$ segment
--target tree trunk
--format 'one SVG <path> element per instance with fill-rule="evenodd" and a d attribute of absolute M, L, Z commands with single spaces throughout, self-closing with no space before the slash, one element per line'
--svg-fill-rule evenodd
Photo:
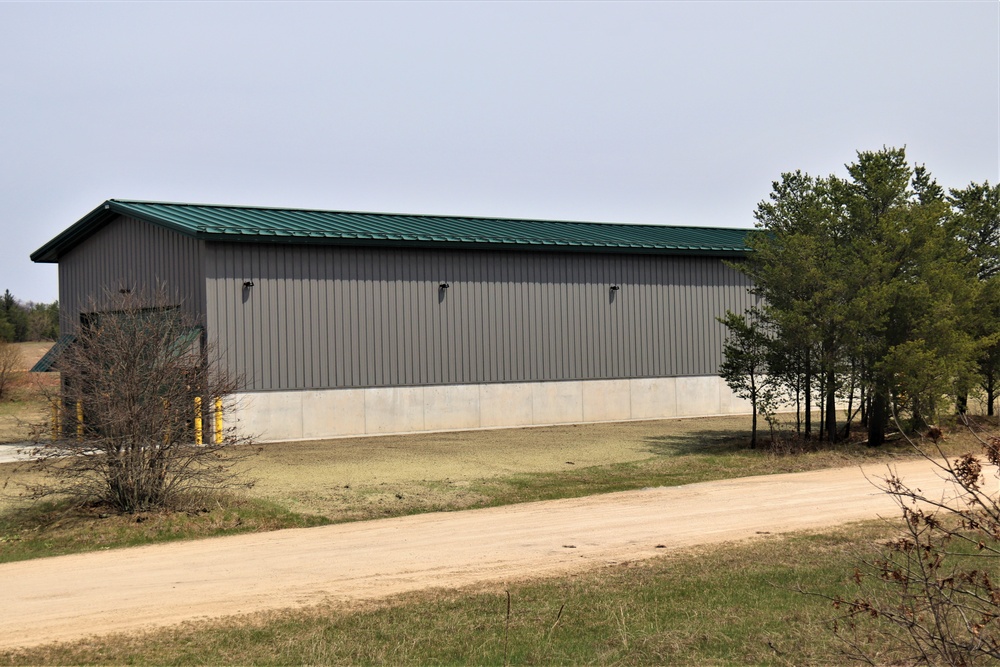
<path fill-rule="evenodd" d="M 804 424 L 804 439 L 809 440 L 811 437 L 812 428 L 811 423 L 811 410 L 812 406 L 811 395 L 811 366 L 808 351 L 804 366 L 804 405 L 805 409 Z"/>
<path fill-rule="evenodd" d="M 826 424 L 825 415 L 826 375 L 826 374 L 821 370 L 819 377 L 820 381 L 818 390 L 817 402 L 819 409 L 819 428 L 818 439 L 822 442 L 825 438 L 825 428 Z"/>
<path fill-rule="evenodd" d="M 836 443 L 837 437 L 836 392 L 836 378 L 835 371 L 832 362 L 827 370 L 826 391 L 826 409 L 825 413 L 826 421 L 826 430 L 830 443 Z"/>
<path fill-rule="evenodd" d="M 866 391 L 866 384 L 862 381 L 860 388 L 860 395 L 859 399 L 860 403 L 860 423 L 863 428 L 867 428 L 869 422 L 868 419 L 870 404 L 870 392 Z"/>
<path fill-rule="evenodd" d="M 987 393 L 987 416 L 994 416 L 994 404 L 996 400 L 996 379 L 992 373 L 988 373 L 986 376 L 986 384 L 985 388 Z"/>
<path fill-rule="evenodd" d="M 846 420 L 844 432 L 844 439 L 849 441 L 850 437 L 851 424 L 853 419 L 853 413 L 854 393 L 856 386 L 855 366 L 852 359 L 850 378 L 850 386 L 848 396 L 847 418 Z"/>
<path fill-rule="evenodd" d="M 868 416 L 869 420 L 868 431 L 868 446 L 872 447 L 881 446 L 885 441 L 885 433 L 888 420 L 888 396 L 882 391 L 873 389 L 871 393 L 871 408 Z"/>
<path fill-rule="evenodd" d="M 796 431 L 797 437 L 801 438 L 802 434 L 801 396 L 802 395 L 801 374 L 796 372 L 795 388 L 796 416 Z"/>

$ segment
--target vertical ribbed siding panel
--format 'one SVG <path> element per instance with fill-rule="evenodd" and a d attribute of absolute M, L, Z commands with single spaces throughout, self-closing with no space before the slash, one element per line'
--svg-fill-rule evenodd
<path fill-rule="evenodd" d="M 284 338 L 284 328 L 288 313 L 287 297 L 285 293 L 285 279 L 286 273 L 282 256 L 273 251 L 267 253 L 267 288 L 266 293 L 269 298 L 260 305 L 268 310 L 268 324 L 269 338 L 267 348 L 271 351 L 266 365 L 271 377 L 270 387 L 278 389 L 287 388 L 288 372 L 288 349 L 287 342 Z"/>
<path fill-rule="evenodd" d="M 401 253 L 394 253 L 389 257 L 391 269 L 390 275 L 389 290 L 391 299 L 390 306 L 390 319 L 387 330 L 391 356 L 391 370 L 392 384 L 397 385 L 406 384 L 406 374 L 403 369 L 407 357 L 404 342 L 406 338 L 410 324 L 408 317 L 407 298 L 407 285 L 411 282 L 400 279 L 409 272 L 404 267 L 405 256 Z"/>
<path fill-rule="evenodd" d="M 494 316 L 496 305 L 496 291 L 495 268 L 493 264 L 493 256 L 483 256 L 476 264 L 478 268 L 477 277 L 479 282 L 480 296 L 477 305 L 477 316 L 480 322 L 480 329 L 478 333 L 479 347 L 481 354 L 482 377 L 484 382 L 494 382 L 497 375 L 497 357 L 494 341 L 502 334 L 497 328 Z"/>
<path fill-rule="evenodd" d="M 512 257 L 507 265 L 507 282 L 511 311 L 516 315 L 516 327 L 510 330 L 510 340 L 508 348 L 514 360 L 512 378 L 529 379 L 533 360 L 533 351 L 536 344 L 532 337 L 533 305 L 528 298 L 527 260 L 525 255 L 517 254 Z"/>
<path fill-rule="evenodd" d="M 751 302 L 744 277 L 713 258 L 526 252 L 493 252 L 216 244 L 206 258 L 211 319 L 232 371 L 245 374 L 255 389 L 389 386 L 715 374 L 721 360 L 722 328 L 715 319 L 729 309 L 742 312 Z M 256 284 L 245 301 L 240 293 L 243 279 L 253 279 Z M 61 280 L 71 273 L 60 266 Z"/>
<path fill-rule="evenodd" d="M 335 256 L 325 262 L 327 269 L 327 279 L 330 283 L 327 295 L 326 307 L 330 310 L 327 315 L 331 323 L 331 338 L 328 342 L 330 349 L 330 361 L 332 369 L 331 375 L 332 381 L 330 386 L 350 386 L 349 379 L 351 370 L 344 351 L 348 349 L 350 337 L 347 328 L 347 319 L 346 315 L 348 304 L 346 297 L 347 280 L 335 280 L 338 270 L 344 270 L 345 257 Z"/>
<path fill-rule="evenodd" d="M 169 303 L 181 306 L 186 313 L 199 322 L 205 322 L 206 316 L 205 279 L 202 257 L 204 246 L 202 242 L 167 229 L 126 218 L 117 218 L 59 258 L 60 327 L 64 333 L 72 332 L 79 324 L 81 313 L 108 307 L 107 295 L 116 296 L 121 289 L 131 289 L 135 297 L 151 297 L 160 288 L 164 289 Z"/>
<path fill-rule="evenodd" d="M 412 286 L 414 281 L 403 281 L 400 276 L 411 274 L 411 270 L 408 264 L 412 261 L 412 257 L 397 252 L 394 256 L 394 283 L 397 287 L 394 291 L 397 295 L 396 311 L 398 319 L 396 348 L 397 352 L 394 370 L 397 385 L 406 385 L 412 383 L 412 373 L 406 368 L 406 360 L 412 359 L 412 332 L 413 320 L 411 304 L 412 300 Z"/>
<path fill-rule="evenodd" d="M 249 325 L 245 324 L 244 328 L 249 330 L 247 335 L 248 343 L 251 347 L 249 369 L 246 373 L 246 380 L 253 380 L 254 386 L 263 385 L 264 370 L 267 358 L 266 343 L 269 324 L 267 309 L 261 307 L 258 295 L 262 289 L 260 284 L 263 273 L 263 249 L 255 246 L 245 253 L 237 253 L 238 256 L 242 255 L 247 258 L 239 263 L 244 272 L 233 276 L 237 282 L 250 281 L 255 285 L 245 291 L 241 288 L 240 306 L 241 312 L 249 316 Z"/>
<path fill-rule="evenodd" d="M 311 264 L 314 275 L 313 281 L 314 291 L 312 306 L 314 312 L 313 317 L 318 359 L 315 369 L 315 386 L 331 386 L 330 372 L 329 343 L 330 338 L 328 317 L 324 306 L 327 301 L 327 289 L 329 285 L 326 274 L 326 268 L 318 249 L 313 249 L 311 253 Z"/>
<path fill-rule="evenodd" d="M 336 355 L 342 362 L 342 382 L 337 386 L 361 386 L 358 380 L 358 371 L 361 361 L 361 353 L 358 346 L 356 330 L 356 319 L 354 311 L 354 298 L 355 284 L 351 277 L 353 268 L 352 262 L 357 261 L 353 254 L 342 258 L 343 279 L 335 281 L 339 301 L 338 317 L 341 336 L 337 343 Z"/>
<path fill-rule="evenodd" d="M 369 361 L 369 378 L 367 382 L 375 386 L 387 386 L 383 373 L 385 362 L 384 348 L 385 342 L 381 338 L 381 324 L 383 317 L 382 310 L 383 306 L 384 258 L 381 253 L 370 249 L 366 254 L 365 261 L 371 265 L 372 270 L 366 281 L 365 308 L 368 314 L 367 322 L 368 326 L 367 339 L 370 350 Z"/>

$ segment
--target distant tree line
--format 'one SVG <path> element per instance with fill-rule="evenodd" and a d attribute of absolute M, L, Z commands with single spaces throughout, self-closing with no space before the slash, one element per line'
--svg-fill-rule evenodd
<path fill-rule="evenodd" d="M 0 342 L 18 342 L 55 340 L 59 334 L 59 310 L 57 301 L 47 304 L 43 303 L 23 302 L 15 298 L 8 289 L 0 299 Z"/>
<path fill-rule="evenodd" d="M 991 416 L 1000 391 L 1000 186 L 983 182 L 945 191 L 922 165 L 909 166 L 904 149 L 887 148 L 857 154 L 857 161 L 847 166 L 848 178 L 815 177 L 800 171 L 784 173 L 755 211 L 757 230 L 750 235 L 748 259 L 733 265 L 749 277 L 759 304 L 747 313 L 730 313 L 722 320 L 728 330 L 725 359 L 720 371 L 735 392 L 753 402 L 755 411 L 770 419 L 783 404 L 796 406 L 796 430 L 803 438 L 817 437 L 834 442 L 849 436 L 853 424 L 861 423 L 871 446 L 882 444 L 893 414 L 909 429 L 934 425 L 944 410 L 964 411 L 971 393 L 982 397 Z M 847 421 L 838 425 L 838 405 L 847 407 Z M 811 417 L 814 410 L 820 410 L 818 430 Z"/>

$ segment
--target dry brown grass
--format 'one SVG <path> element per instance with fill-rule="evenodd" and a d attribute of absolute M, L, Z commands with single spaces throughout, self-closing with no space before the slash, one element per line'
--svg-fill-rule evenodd
<path fill-rule="evenodd" d="M 253 493 L 301 512 L 340 515 L 347 506 L 362 511 L 367 506 L 379 514 L 378 505 L 397 506 L 405 502 L 418 506 L 433 505 L 445 510 L 471 506 L 484 499 L 475 489 L 479 483 L 519 475 L 572 473 L 592 467 L 639 462 L 664 453 L 666 449 L 698 448 L 694 440 L 706 446 L 743 435 L 751 423 L 748 417 L 711 418 L 612 423 L 355 438 L 264 445 L 261 454 L 250 462 L 248 474 L 258 480 Z"/>
<path fill-rule="evenodd" d="M 910 456 L 914 454 L 902 439 L 872 450 L 856 442 L 827 447 L 811 446 L 783 454 L 748 450 L 750 418 L 728 417 L 632 422 L 340 439 L 309 442 L 268 444 L 244 464 L 246 477 L 257 481 L 246 499 L 282 508 L 295 516 L 311 516 L 334 522 L 369 519 L 431 511 L 454 510 L 727 478 L 828 468 Z M 13 464 L 0 464 L 0 514 L 23 502 L 14 495 L 27 474 Z M 947 427 L 944 448 L 952 454 L 974 451 L 976 444 L 963 428 Z M 104 529 L 81 522 L 79 531 Z M 265 529 L 245 523 L 246 530 Z M 44 530 L 37 538 L 44 542 Z"/>
<path fill-rule="evenodd" d="M 805 450 L 783 455 L 745 449 L 749 439 L 750 417 L 724 417 L 612 423 L 344 439 L 264 445 L 261 455 L 251 460 L 248 475 L 258 480 L 252 494 L 298 512 L 323 515 L 336 521 L 373 518 L 421 511 L 458 509 L 493 504 L 573 496 L 647 486 L 670 485 L 725 478 L 852 465 L 878 458 L 907 457 L 914 453 L 901 439 L 874 450 L 856 442 L 828 447 L 813 445 Z M 951 427 L 942 446 L 954 453 L 975 450 L 976 443 L 962 428 Z"/>
<path fill-rule="evenodd" d="M 53 346 L 52 342 L 31 342 L 11 344 L 20 352 L 20 365 L 8 396 L 0 401 L 0 443 L 22 442 L 28 440 L 31 434 L 31 425 L 44 423 L 48 416 L 48 405 L 45 396 L 59 385 L 59 373 L 29 373 L 28 370 Z"/>
<path fill-rule="evenodd" d="M 21 366 L 20 370 L 27 371 L 45 355 L 53 346 L 53 342 L 25 342 L 12 344 L 20 351 L 21 359 Z"/>

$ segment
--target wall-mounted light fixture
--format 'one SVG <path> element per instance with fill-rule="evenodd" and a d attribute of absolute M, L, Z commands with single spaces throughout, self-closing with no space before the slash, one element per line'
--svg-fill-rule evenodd
<path fill-rule="evenodd" d="M 254 283 L 252 280 L 248 280 L 243 282 L 243 286 L 246 290 L 247 289 L 254 287 Z"/>
<path fill-rule="evenodd" d="M 126 294 L 130 294 L 132 290 L 129 288 L 122 288 L 118 289 L 119 293 L 124 295 Z"/>
<path fill-rule="evenodd" d="M 610 289 L 612 292 L 620 290 L 620 286 L 618 285 L 612 285 L 611 284 Z"/>
<path fill-rule="evenodd" d="M 444 290 L 449 288 L 450 286 L 450 284 L 446 283 L 440 283 L 439 285 L 439 289 Z"/>

